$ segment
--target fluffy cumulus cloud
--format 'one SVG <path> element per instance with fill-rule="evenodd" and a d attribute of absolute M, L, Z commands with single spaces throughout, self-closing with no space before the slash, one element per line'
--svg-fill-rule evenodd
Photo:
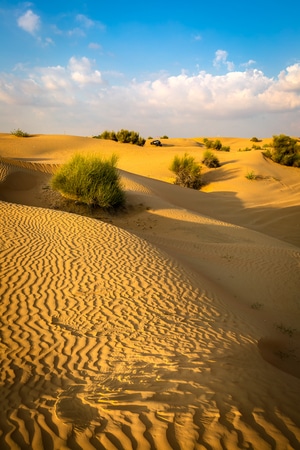
<path fill-rule="evenodd" d="M 18 18 L 17 22 L 19 27 L 21 28 L 25 31 L 31 34 L 34 34 L 39 30 L 40 26 L 40 17 L 34 13 L 33 12 L 32 10 L 27 10 L 23 15 Z"/>
<path fill-rule="evenodd" d="M 175 76 L 164 75 L 160 78 L 138 82 L 134 80 L 125 85 L 115 84 L 109 73 L 103 74 L 97 67 L 95 62 L 86 57 L 78 58 L 72 57 L 65 66 L 40 67 L 27 71 L 21 67 L 14 73 L 0 74 L 0 101 L 4 106 L 1 121 L 10 130 L 16 127 L 26 128 L 31 132 L 57 132 L 66 131 L 71 134 L 95 134 L 104 129 L 118 129 L 123 127 L 137 130 L 144 135 L 166 133 L 170 135 L 192 136 L 203 135 L 270 135 L 280 133 L 300 135 L 300 64 L 295 64 L 280 72 L 276 78 L 269 78 L 260 70 L 247 68 L 243 71 L 229 71 L 223 75 L 214 75 L 203 71 L 193 75 L 182 73 Z M 218 53 L 218 63 L 227 62 L 227 54 Z"/>

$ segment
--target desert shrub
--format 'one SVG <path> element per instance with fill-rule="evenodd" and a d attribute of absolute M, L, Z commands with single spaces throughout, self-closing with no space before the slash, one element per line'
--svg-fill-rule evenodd
<path fill-rule="evenodd" d="M 121 129 L 116 134 L 118 142 L 125 143 L 130 143 L 131 141 L 131 132 L 129 130 Z"/>
<path fill-rule="evenodd" d="M 207 149 L 204 153 L 202 162 L 208 167 L 211 168 L 215 168 L 220 167 L 220 163 L 218 159 L 212 151 L 208 150 Z"/>
<path fill-rule="evenodd" d="M 170 138 L 166 135 L 164 135 L 159 138 L 161 139 L 168 139 Z"/>
<path fill-rule="evenodd" d="M 194 157 L 189 156 L 186 152 L 183 157 L 175 156 L 170 166 L 170 170 L 175 173 L 176 177 L 174 184 L 194 189 L 198 189 L 202 186 L 201 172 L 201 168 L 195 161 Z"/>
<path fill-rule="evenodd" d="M 97 139 L 108 139 L 119 142 L 124 143 L 130 143 L 142 146 L 145 144 L 146 140 L 140 136 L 138 132 L 122 129 L 117 132 L 113 131 L 107 131 L 107 130 L 98 135 L 94 136 L 93 137 Z"/>
<path fill-rule="evenodd" d="M 261 146 L 253 144 L 252 147 L 253 150 L 261 150 Z"/>
<path fill-rule="evenodd" d="M 207 149 L 214 148 L 214 141 L 207 138 L 204 138 L 203 141 Z"/>
<path fill-rule="evenodd" d="M 116 133 L 114 131 L 110 131 L 106 130 L 104 132 L 97 136 L 94 136 L 94 138 L 110 140 L 117 141 Z"/>
<path fill-rule="evenodd" d="M 250 140 L 250 141 L 258 143 L 259 142 L 261 142 L 261 140 L 260 140 L 256 137 L 252 137 Z"/>
<path fill-rule="evenodd" d="M 242 152 L 251 151 L 251 148 L 247 147 L 243 148 L 239 148 L 239 150 L 237 151 Z"/>
<path fill-rule="evenodd" d="M 214 141 L 207 138 L 204 138 L 203 141 L 207 149 L 214 149 L 220 151 L 225 151 L 229 152 L 230 151 L 230 147 L 228 146 L 223 146 L 220 140 L 218 139 L 217 139 Z"/>
<path fill-rule="evenodd" d="M 267 148 L 267 150 L 263 152 L 263 155 L 268 158 L 271 159 L 272 157 L 272 153 L 270 149 L 271 148 Z"/>
<path fill-rule="evenodd" d="M 17 137 L 29 137 L 30 135 L 26 132 L 25 132 L 22 130 L 18 128 L 18 129 L 11 131 L 11 134 Z"/>
<path fill-rule="evenodd" d="M 250 180 L 254 180 L 258 177 L 257 176 L 253 170 L 249 171 L 248 171 L 245 176 L 245 177 Z"/>
<path fill-rule="evenodd" d="M 213 148 L 217 150 L 221 150 L 222 146 L 222 144 L 220 140 L 218 139 L 216 140 L 215 140 L 213 144 Z"/>
<path fill-rule="evenodd" d="M 125 195 L 121 187 L 119 174 L 116 167 L 117 159 L 116 154 L 107 160 L 103 160 L 99 157 L 95 156 L 83 156 L 77 153 L 70 161 L 63 165 L 58 170 L 53 176 L 51 182 L 52 189 L 59 191 L 64 196 L 84 203 L 93 206 L 97 205 L 103 208 L 109 208 L 121 206 L 125 203 Z"/>
<path fill-rule="evenodd" d="M 271 144 L 270 149 L 263 154 L 267 157 L 270 157 L 273 161 L 283 165 L 298 167 L 300 167 L 300 146 L 297 139 L 292 138 L 288 136 L 282 134 L 277 136 L 273 136 L 273 140 Z"/>

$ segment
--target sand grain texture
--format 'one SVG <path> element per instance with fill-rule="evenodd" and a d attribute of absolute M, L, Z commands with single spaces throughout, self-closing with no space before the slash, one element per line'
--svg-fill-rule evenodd
<path fill-rule="evenodd" d="M 276 165 L 264 159 L 260 151 L 220 153 L 221 169 L 203 171 L 208 182 L 200 193 L 169 184 L 173 175 L 167 170 L 174 154 L 189 152 L 200 160 L 203 149 L 197 140 L 170 140 L 160 149 L 152 149 L 148 142 L 144 149 L 86 138 L 62 136 L 37 136 L 27 139 L 17 139 L 8 135 L 0 135 L 0 166 L 1 294 L 0 449 L 133 449 L 137 450 L 248 449 L 300 449 L 300 412 L 298 404 L 300 393 L 300 247 L 300 194 L 299 171 Z M 49 188 L 50 175 L 58 165 L 78 150 L 109 155 L 113 152 L 119 153 L 119 167 L 128 202 L 126 211 L 111 215 L 107 212 L 91 211 L 85 217 L 82 207 L 63 202 Z M 259 172 L 261 179 L 251 182 L 244 177 L 249 168 Z"/>

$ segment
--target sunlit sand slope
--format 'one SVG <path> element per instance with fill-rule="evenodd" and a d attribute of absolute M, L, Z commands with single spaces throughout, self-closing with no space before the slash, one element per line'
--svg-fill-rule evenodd
<path fill-rule="evenodd" d="M 24 150 L 22 139 L 15 148 L 13 160 L 3 145 L 0 169 L 0 256 L 1 272 L 0 295 L 0 407 L 0 449 L 102 449 L 147 450 L 296 449 L 300 448 L 300 329 L 299 325 L 300 259 L 297 230 L 299 184 L 296 170 L 280 167 L 262 158 L 260 152 L 221 154 L 220 182 L 216 172 L 204 172 L 211 180 L 200 193 L 164 182 L 169 174 L 161 162 L 169 160 L 170 152 L 202 152 L 197 142 L 173 140 L 167 148 L 151 149 L 150 144 L 141 151 L 153 153 L 144 167 L 137 154 L 142 150 L 127 146 L 120 153 L 119 166 L 128 204 L 126 211 L 116 214 L 89 211 L 90 217 L 57 210 L 62 205 L 49 188 L 51 174 L 65 157 L 58 149 L 63 143 L 89 152 L 92 139 L 61 137 L 31 141 L 31 147 Z M 248 167 L 260 173 L 263 178 L 255 184 L 243 176 Z M 47 150 L 44 154 L 37 142 L 43 141 Z M 107 154 L 116 147 L 105 143 Z M 292 208 L 285 221 L 280 219 L 288 209 Z"/>

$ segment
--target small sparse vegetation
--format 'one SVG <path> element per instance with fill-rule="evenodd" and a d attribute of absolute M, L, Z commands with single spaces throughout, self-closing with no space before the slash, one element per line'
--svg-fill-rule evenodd
<path fill-rule="evenodd" d="M 206 150 L 204 153 L 202 163 L 206 165 L 207 167 L 211 168 L 215 168 L 220 167 L 220 163 L 219 160 L 213 152 L 209 150 Z"/>
<path fill-rule="evenodd" d="M 261 310 L 263 308 L 263 304 L 259 303 L 260 302 L 256 302 L 252 304 L 251 307 L 252 309 L 257 310 Z"/>
<path fill-rule="evenodd" d="M 194 157 L 189 156 L 186 152 L 183 157 L 175 156 L 170 166 L 170 170 L 175 173 L 176 177 L 174 184 L 194 189 L 200 189 L 202 182 L 201 173 L 201 169 L 200 165 L 196 163 Z"/>
<path fill-rule="evenodd" d="M 77 154 L 67 163 L 61 166 L 52 178 L 51 183 L 52 188 L 60 193 L 67 198 L 81 202 L 91 206 L 99 206 L 103 208 L 114 208 L 125 205 L 125 195 L 121 187 L 119 174 L 116 167 L 117 158 L 115 154 L 108 160 L 103 160 L 99 157 L 95 156 L 84 156 Z"/>
<path fill-rule="evenodd" d="M 261 142 L 261 140 L 260 140 L 256 137 L 252 137 L 250 140 L 250 141 L 258 143 L 259 142 Z"/>
<path fill-rule="evenodd" d="M 117 142 L 134 144 L 139 146 L 143 146 L 145 144 L 146 140 L 140 136 L 138 132 L 122 129 L 118 131 L 118 132 L 105 130 L 104 132 L 99 135 L 95 136 L 94 137 L 94 138 L 99 139 L 105 139 L 112 140 Z"/>
<path fill-rule="evenodd" d="M 11 131 L 11 134 L 17 137 L 30 137 L 30 134 L 29 134 L 18 128 L 18 129 Z"/>
<path fill-rule="evenodd" d="M 281 323 L 282 324 L 276 324 L 276 328 L 281 332 L 284 334 L 286 334 L 290 337 L 294 337 L 293 336 L 296 331 L 297 330 L 288 326 L 286 326 Z"/>
<path fill-rule="evenodd" d="M 230 152 L 230 146 L 223 146 L 223 144 L 220 150 L 220 151 L 229 152 Z"/>
<path fill-rule="evenodd" d="M 251 148 L 247 147 L 243 148 L 239 148 L 239 150 L 237 151 L 242 152 L 251 151 Z"/>
<path fill-rule="evenodd" d="M 170 138 L 166 135 L 164 135 L 159 138 L 161 139 L 168 139 Z"/>
<path fill-rule="evenodd" d="M 273 353 L 280 358 L 282 360 L 286 360 L 290 358 L 292 354 L 292 352 L 285 351 L 281 350 L 278 350 Z"/>
<path fill-rule="evenodd" d="M 257 176 L 253 170 L 252 171 L 248 171 L 245 176 L 248 180 L 254 180 L 258 177 Z"/>

